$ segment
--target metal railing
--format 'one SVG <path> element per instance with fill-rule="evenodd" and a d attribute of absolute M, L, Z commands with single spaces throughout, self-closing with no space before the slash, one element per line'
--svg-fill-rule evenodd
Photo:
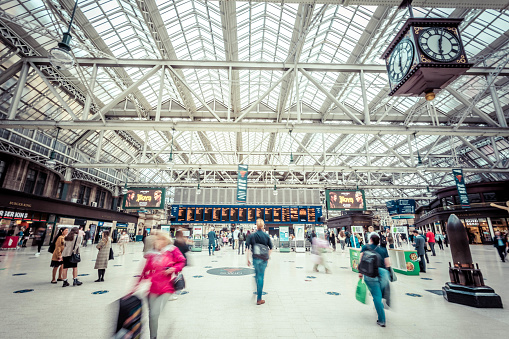
<path fill-rule="evenodd" d="M 416 215 L 415 222 L 430 215 L 434 214 L 438 212 L 444 211 L 463 210 L 462 206 L 460 205 L 449 205 L 447 206 L 434 208 L 419 215 Z M 503 201 L 505 202 L 492 202 L 476 203 L 472 203 L 470 204 L 470 208 L 477 208 L 490 207 L 490 204 L 494 203 L 497 204 L 505 206 L 507 202 Z"/>

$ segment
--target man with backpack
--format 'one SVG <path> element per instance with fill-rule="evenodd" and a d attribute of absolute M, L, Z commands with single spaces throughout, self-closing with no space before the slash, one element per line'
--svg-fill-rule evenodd
<path fill-rule="evenodd" d="M 416 230 L 413 231 L 414 237 L 414 246 L 416 250 L 420 260 L 419 261 L 420 272 L 422 273 L 426 273 L 426 269 L 425 256 L 426 255 L 425 248 L 426 239 Z"/>
<path fill-rule="evenodd" d="M 240 249 L 242 246 L 242 256 L 244 253 L 245 235 L 243 232 L 243 230 L 241 227 L 238 237 L 238 241 L 239 239 L 238 246 L 238 253 L 240 256 Z"/>
<path fill-rule="evenodd" d="M 389 287 L 390 275 L 389 271 L 390 267 L 390 261 L 387 249 L 379 246 L 380 239 L 378 235 L 372 234 L 369 239 L 369 244 L 363 246 L 361 250 L 358 268 L 359 272 L 359 278 L 363 279 L 372 295 L 374 304 L 378 315 L 377 325 L 385 328 L 386 322 L 384 308 L 381 298 L 385 298 L 388 305 L 390 304 L 389 291 Z"/>
<path fill-rule="evenodd" d="M 273 246 L 269 236 L 264 231 L 264 223 L 263 219 L 257 219 L 256 224 L 257 228 L 257 232 L 251 234 L 248 240 L 246 252 L 247 256 L 247 265 L 251 266 L 250 256 L 251 252 L 253 257 L 252 261 L 255 272 L 255 278 L 257 289 L 257 305 L 261 305 L 265 303 L 265 300 L 262 300 L 262 296 L 264 280 L 264 274 Z"/>

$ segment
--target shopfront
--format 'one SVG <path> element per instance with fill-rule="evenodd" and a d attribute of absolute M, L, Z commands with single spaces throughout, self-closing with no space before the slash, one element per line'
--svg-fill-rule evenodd
<path fill-rule="evenodd" d="M 465 219 L 460 219 L 466 229 L 470 244 L 488 244 L 492 243 L 492 238 L 488 222 L 487 223 L 487 218 L 469 218 Z"/>

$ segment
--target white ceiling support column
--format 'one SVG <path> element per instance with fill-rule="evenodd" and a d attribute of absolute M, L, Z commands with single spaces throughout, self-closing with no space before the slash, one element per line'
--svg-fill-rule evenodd
<path fill-rule="evenodd" d="M 187 83 L 176 71 L 176 70 L 172 68 L 174 67 L 168 66 L 169 69 L 173 74 L 187 89 L 190 93 L 194 95 L 207 110 L 220 122 L 221 120 L 217 114 L 213 111 L 201 97 L 202 96 L 197 95 L 194 91 Z"/>
<path fill-rule="evenodd" d="M 10 105 L 8 113 L 8 119 L 13 121 L 16 117 L 17 111 L 20 103 L 22 94 L 26 84 L 29 67 L 28 63 L 23 63 L 16 87 L 15 93 Z"/>
<path fill-rule="evenodd" d="M 363 102 L 364 122 L 367 125 L 371 124 L 370 123 L 370 118 L 369 103 L 367 99 L 366 87 L 365 82 L 364 71 L 360 70 L 360 79 L 362 96 Z"/>
<path fill-rule="evenodd" d="M 320 165 L 322 165 L 322 163 L 310 153 L 306 147 L 298 140 L 294 137 L 296 136 L 290 134 L 290 137 L 306 152 L 314 161 Z"/>
<path fill-rule="evenodd" d="M 412 137 L 409 133 L 409 135 L 407 135 L 407 139 L 409 152 L 410 156 L 411 165 L 413 168 L 416 164 L 413 150 L 412 143 Z M 414 137 L 415 139 L 415 134 Z"/>
<path fill-rule="evenodd" d="M 146 160 L 146 155 L 148 143 L 149 137 L 148 131 L 144 131 L 145 139 L 142 154 L 140 163 L 141 162 L 145 162 Z"/>
<path fill-rule="evenodd" d="M 409 167 L 413 167 L 398 153 L 383 140 L 379 135 L 375 135 L 375 138 L 379 141 L 387 148 L 389 152 L 393 153 L 402 163 Z"/>
<path fill-rule="evenodd" d="M 449 86 L 445 89 L 450 93 L 459 101 L 466 107 L 463 109 L 467 109 L 470 105 L 470 101 L 457 91 L 450 86 Z M 479 117 L 489 125 L 492 126 L 499 126 L 499 124 L 497 123 L 492 119 L 485 113 L 476 107 L 475 106 L 472 108 L 472 112 L 476 113 Z"/>
<path fill-rule="evenodd" d="M 304 69 L 300 69 L 300 72 L 304 75 L 321 91 L 335 104 L 340 108 L 342 109 L 344 113 L 348 115 L 354 122 L 360 125 L 363 125 L 364 123 L 356 117 L 355 113 L 341 103 L 328 91 L 319 83 L 306 71 Z"/>
<path fill-rule="evenodd" d="M 461 136 L 458 136 L 459 139 L 467 146 L 476 154 L 484 160 L 490 165 L 493 166 L 495 165 L 488 157 L 478 150 L 478 148 L 471 143 L 465 138 Z"/>
<path fill-rule="evenodd" d="M 228 109 L 227 117 L 227 121 L 230 122 L 231 120 L 232 101 L 232 89 L 233 91 L 232 84 L 232 69 L 233 68 L 229 67 L 228 74 L 228 80 L 229 84 L 228 85 L 229 90 L 228 97 L 229 95 L 228 105 L 227 109 Z"/>
<path fill-rule="evenodd" d="M 104 133 L 106 131 L 102 130 L 100 132 L 99 130 L 99 135 L 97 148 L 95 156 L 95 161 L 98 162 L 100 161 L 100 159 L 102 148 Z"/>
<path fill-rule="evenodd" d="M 271 92 L 293 71 L 292 67 L 285 72 L 281 78 L 277 81 L 264 93 L 246 110 L 235 120 L 235 123 L 239 122 L 246 115 L 253 109 Z"/>
<path fill-rule="evenodd" d="M 4 71 L 0 74 L 0 86 L 4 84 L 7 81 L 13 78 L 22 68 L 24 63 L 24 59 L 20 59 L 14 64 L 10 66 Z M 3 64 L 4 61 L 2 57 L 0 57 L 0 61 Z M 11 51 L 6 52 L 9 53 L 13 53 L 12 49 Z"/>
<path fill-rule="evenodd" d="M 172 144 L 172 140 L 170 140 L 154 155 L 153 155 L 151 159 L 147 161 L 148 163 L 155 162 L 156 162 L 157 157 L 169 146 Z M 172 138 L 175 139 L 179 137 L 183 132 L 181 130 L 175 137 L 172 133 Z"/>
<path fill-rule="evenodd" d="M 126 154 L 127 154 L 133 159 L 135 163 L 138 163 L 138 161 L 135 155 L 129 150 L 128 146 L 124 140 L 116 133 L 112 133 L 114 137 L 118 140 L 123 147 L 122 147 Z M 131 164 L 126 164 L 129 169 L 129 165 L 133 165 Z M 130 167 L 133 168 L 135 167 Z"/>
<path fill-rule="evenodd" d="M 61 96 L 46 77 L 45 76 L 33 63 L 30 63 L 32 67 L 38 75 L 43 81 L 51 92 L 60 103 L 67 113 L 75 120 L 79 120 L 67 103 Z"/>
<path fill-rule="evenodd" d="M 162 67 L 159 65 L 157 65 L 139 79 L 139 80 L 132 84 L 125 90 L 121 93 L 114 99 L 103 107 L 99 112 L 100 116 L 107 112 L 114 108 L 114 106 L 138 89 L 141 84 L 146 81 L 156 73 Z"/>
<path fill-rule="evenodd" d="M 162 101 L 164 85 L 165 75 L 165 67 L 163 64 L 162 69 L 161 75 L 160 77 L 159 90 L 158 94 L 155 121 L 160 121 L 161 113 Z"/>
<path fill-rule="evenodd" d="M 491 85 L 490 84 L 489 89 L 495 110 L 496 115 L 499 123 L 501 127 L 508 127 L 506 119 L 502 108 L 500 102 L 496 89 L 495 82 L 493 81 L 492 83 L 491 81 L 491 77 L 492 76 L 488 75 L 486 77 L 489 84 L 491 82 Z"/>
<path fill-rule="evenodd" d="M 501 159 L 500 155 L 496 141 L 494 137 L 490 137 L 491 144 L 493 149 L 494 149 L 494 152 L 496 159 L 495 167 L 500 165 Z"/>
<path fill-rule="evenodd" d="M 94 64 L 92 70 L 92 75 L 90 81 L 89 87 L 89 91 L 87 94 L 85 103 L 82 115 L 82 119 L 84 120 L 88 120 L 89 118 L 90 109 L 95 86 L 96 82 L 97 74 L 98 69 L 97 64 Z"/>

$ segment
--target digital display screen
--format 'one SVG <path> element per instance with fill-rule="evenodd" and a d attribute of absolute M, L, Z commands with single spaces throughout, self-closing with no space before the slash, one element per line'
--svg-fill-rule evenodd
<path fill-rule="evenodd" d="M 198 207 L 196 208 L 195 221 L 203 221 L 203 217 L 204 209 L 203 207 Z"/>
<path fill-rule="evenodd" d="M 271 208 L 265 208 L 265 222 L 272 222 L 272 213 L 273 209 Z"/>
<path fill-rule="evenodd" d="M 212 221 L 221 221 L 220 216 L 221 218 L 221 208 L 213 208 L 213 217 Z"/>
<path fill-rule="evenodd" d="M 227 208 L 222 208 L 221 213 L 221 221 L 229 221 L 229 210 L 231 209 Z"/>
<path fill-rule="evenodd" d="M 246 213 L 246 208 L 239 208 L 239 221 L 241 222 L 245 222 L 247 219 Z"/>
<path fill-rule="evenodd" d="M 299 208 L 299 221 L 307 221 L 307 209 L 305 208 Z"/>
<path fill-rule="evenodd" d="M 205 210 L 204 215 L 204 221 L 212 221 L 212 208 L 210 207 L 205 207 L 204 212 Z"/>
<path fill-rule="evenodd" d="M 290 213 L 289 208 L 282 208 L 282 222 L 290 222 Z"/>
<path fill-rule="evenodd" d="M 236 208 L 230 208 L 230 221 L 238 221 L 238 210 L 240 209 Z"/>
<path fill-rule="evenodd" d="M 164 209 L 165 193 L 165 188 L 151 188 L 147 189 L 143 188 L 128 188 L 128 192 L 124 195 L 123 202 L 123 209 Z"/>
<path fill-rule="evenodd" d="M 187 214 L 186 221 L 193 221 L 195 220 L 194 217 L 195 208 L 189 207 L 187 210 Z"/>
<path fill-rule="evenodd" d="M 263 210 L 263 208 L 256 208 L 256 219 L 264 219 Z"/>
<path fill-rule="evenodd" d="M 316 221 L 316 217 L 315 210 L 314 208 L 309 208 L 308 211 L 308 222 L 314 222 Z"/>
<path fill-rule="evenodd" d="M 274 208 L 273 211 L 273 221 L 276 222 L 281 222 L 281 208 Z"/>
<path fill-rule="evenodd" d="M 255 212 L 255 208 L 248 208 L 248 214 L 247 221 L 255 221 L 255 216 L 256 218 Z"/>
<path fill-rule="evenodd" d="M 291 211 L 291 222 L 298 222 L 299 220 L 299 216 L 298 212 L 299 214 L 298 208 L 292 208 L 290 209 Z"/>
<path fill-rule="evenodd" d="M 185 221 L 186 213 L 186 208 L 184 207 L 179 207 L 178 216 L 178 221 Z"/>
<path fill-rule="evenodd" d="M 326 195 L 327 201 L 326 205 L 329 210 L 365 210 L 366 208 L 364 190 L 326 190 Z"/>

